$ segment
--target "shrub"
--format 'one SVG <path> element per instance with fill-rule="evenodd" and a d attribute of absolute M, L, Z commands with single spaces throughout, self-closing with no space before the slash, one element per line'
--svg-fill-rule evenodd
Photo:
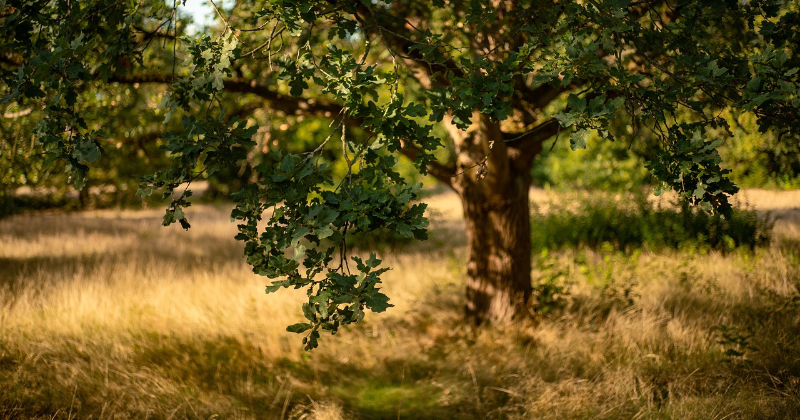
<path fill-rule="evenodd" d="M 612 246 L 616 250 L 627 252 L 641 248 L 655 249 L 672 248 L 686 250 L 714 250 L 729 251 L 739 247 L 752 248 L 770 243 L 773 222 L 769 216 L 761 216 L 753 209 L 736 209 L 730 219 L 706 213 L 698 209 L 683 205 L 672 208 L 664 208 L 649 201 L 643 196 L 610 197 L 607 193 L 591 198 L 567 199 L 551 204 L 548 213 L 535 211 L 532 216 L 532 241 L 534 250 L 551 250 L 570 247 L 584 247 L 596 248 Z"/>

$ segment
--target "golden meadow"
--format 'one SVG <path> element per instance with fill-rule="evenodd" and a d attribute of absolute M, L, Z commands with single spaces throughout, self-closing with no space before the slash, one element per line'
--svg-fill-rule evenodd
<path fill-rule="evenodd" d="M 393 269 L 384 276 L 385 289 L 395 307 L 383 314 L 369 314 L 364 323 L 323 339 L 319 350 L 303 352 L 299 336 L 285 332 L 285 326 L 301 320 L 302 290 L 264 295 L 266 279 L 252 274 L 244 262 L 225 206 L 190 207 L 191 231 L 160 227 L 161 210 L 110 210 L 75 213 L 37 213 L 0 219 L 0 419 L 714 419 L 800 419 L 800 192 L 748 191 L 741 200 L 777 218 L 769 244 L 721 251 L 706 249 L 638 249 L 627 253 L 607 248 L 572 247 L 540 253 L 534 275 L 552 286 L 543 315 L 534 322 L 507 327 L 473 328 L 461 323 L 464 268 L 464 236 L 458 199 L 449 193 L 431 196 L 432 238 L 427 243 L 379 247 L 378 254 Z M 568 195 L 535 191 L 534 199 L 540 212 L 547 212 L 550 203 L 572 199 Z"/>

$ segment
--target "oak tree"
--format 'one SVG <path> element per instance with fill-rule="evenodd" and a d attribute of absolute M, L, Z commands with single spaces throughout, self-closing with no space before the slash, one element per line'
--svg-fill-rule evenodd
<path fill-rule="evenodd" d="M 796 3 L 779 0 L 240 0 L 215 4 L 215 24 L 203 29 L 189 27 L 175 0 L 0 0 L 0 104 L 5 114 L 21 119 L 14 139 L 4 138 L 4 152 L 19 146 L 18 138 L 32 138 L 37 152 L 49 166 L 63 161 L 71 182 L 80 189 L 103 154 L 114 145 L 124 151 L 131 147 L 120 140 L 148 136 L 159 140 L 167 165 L 141 178 L 140 196 L 159 193 L 170 200 L 163 223 L 190 226 L 184 212 L 192 191 L 174 192 L 202 177 L 246 166 L 250 180 L 230 195 L 235 204 L 232 214 L 252 270 L 273 280 L 266 292 L 290 287 L 307 289 L 308 301 L 301 307 L 307 321 L 287 328 L 305 335 L 306 348 L 314 348 L 321 333 L 362 319 L 366 310 L 382 312 L 392 305 L 380 289 L 381 260 L 347 255 L 347 235 L 388 229 L 410 238 L 426 238 L 425 205 L 416 202 L 419 186 L 407 183 L 396 169 L 399 155 L 412 159 L 417 169 L 450 187 L 462 198 L 467 234 L 466 316 L 473 322 L 506 322 L 528 316 L 532 294 L 529 201 L 531 169 L 540 153 L 554 141 L 568 141 L 573 149 L 584 148 L 591 135 L 615 141 L 610 122 L 623 113 L 631 120 L 629 141 L 636 141 L 638 132 L 649 132 L 660 140 L 649 168 L 663 188 L 672 188 L 690 203 L 724 215 L 732 210 L 727 198 L 737 191 L 721 165 L 716 134 L 728 127 L 721 110 L 755 114 L 760 130 L 773 132 L 792 143 L 800 130 L 798 87 L 800 12 Z M 312 144 L 278 146 L 264 141 L 255 113 L 264 121 L 284 121 L 298 115 L 330 120 Z M 333 179 L 327 151 L 336 144 L 345 175 Z"/>

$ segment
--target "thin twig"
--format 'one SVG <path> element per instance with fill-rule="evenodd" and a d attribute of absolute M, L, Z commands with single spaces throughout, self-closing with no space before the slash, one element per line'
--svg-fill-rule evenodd
<path fill-rule="evenodd" d="M 222 14 L 217 6 L 214 1 L 215 0 L 209 0 L 209 1 L 213 7 L 216 12 L 216 13 L 225 25 L 225 27 L 220 36 L 221 38 L 227 32 L 230 26 L 228 22 Z"/>

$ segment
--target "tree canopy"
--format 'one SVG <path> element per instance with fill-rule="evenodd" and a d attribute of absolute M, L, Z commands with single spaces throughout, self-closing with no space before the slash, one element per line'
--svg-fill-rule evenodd
<path fill-rule="evenodd" d="M 105 155 L 135 150 L 131 144 L 157 138 L 161 151 L 158 170 L 141 177 L 140 197 L 159 192 L 170 201 L 163 222 L 190 228 L 184 210 L 190 203 L 192 181 L 245 166 L 252 172 L 248 182 L 230 195 L 235 204 L 231 217 L 237 224 L 248 262 L 256 273 L 275 279 L 266 292 L 288 287 L 307 289 L 308 301 L 302 306 L 307 322 L 289 326 L 289 331 L 305 333 L 306 348 L 315 348 L 321 330 L 332 331 L 363 318 L 365 309 L 380 312 L 392 305 L 380 289 L 381 260 L 347 255 L 346 236 L 388 228 L 407 238 L 426 239 L 425 205 L 415 202 L 420 186 L 407 182 L 396 170 L 399 155 L 410 158 L 420 173 L 435 177 L 461 194 L 470 231 L 470 277 L 480 281 L 468 287 L 468 309 L 478 318 L 516 316 L 494 301 L 526 301 L 530 284 L 530 244 L 527 214 L 513 206 L 526 206 L 532 161 L 552 141 L 567 137 L 572 149 L 585 148 L 590 135 L 613 141 L 618 136 L 611 123 L 625 113 L 635 134 L 643 131 L 659 140 L 648 167 L 663 188 L 673 188 L 684 199 L 711 212 L 731 213 L 728 197 L 738 191 L 721 165 L 719 133 L 730 129 L 723 110 L 754 115 L 760 129 L 794 145 L 799 132 L 800 9 L 796 3 L 777 0 L 571 0 L 371 1 L 363 0 L 237 1 L 226 5 L 211 2 L 217 16 L 216 25 L 191 33 L 174 0 L 0 0 L 0 105 L 5 119 L 13 121 L 4 137 L 4 156 L 14 156 L 31 140 L 44 168 L 62 163 L 71 183 L 80 190 Z M 312 144 L 289 145 L 263 125 L 295 116 L 326 118 Z M 344 165 L 344 176 L 332 177 L 330 149 L 335 147 Z M 497 212 L 491 232 L 479 217 Z M 525 273 L 515 278 L 503 269 Z"/>

